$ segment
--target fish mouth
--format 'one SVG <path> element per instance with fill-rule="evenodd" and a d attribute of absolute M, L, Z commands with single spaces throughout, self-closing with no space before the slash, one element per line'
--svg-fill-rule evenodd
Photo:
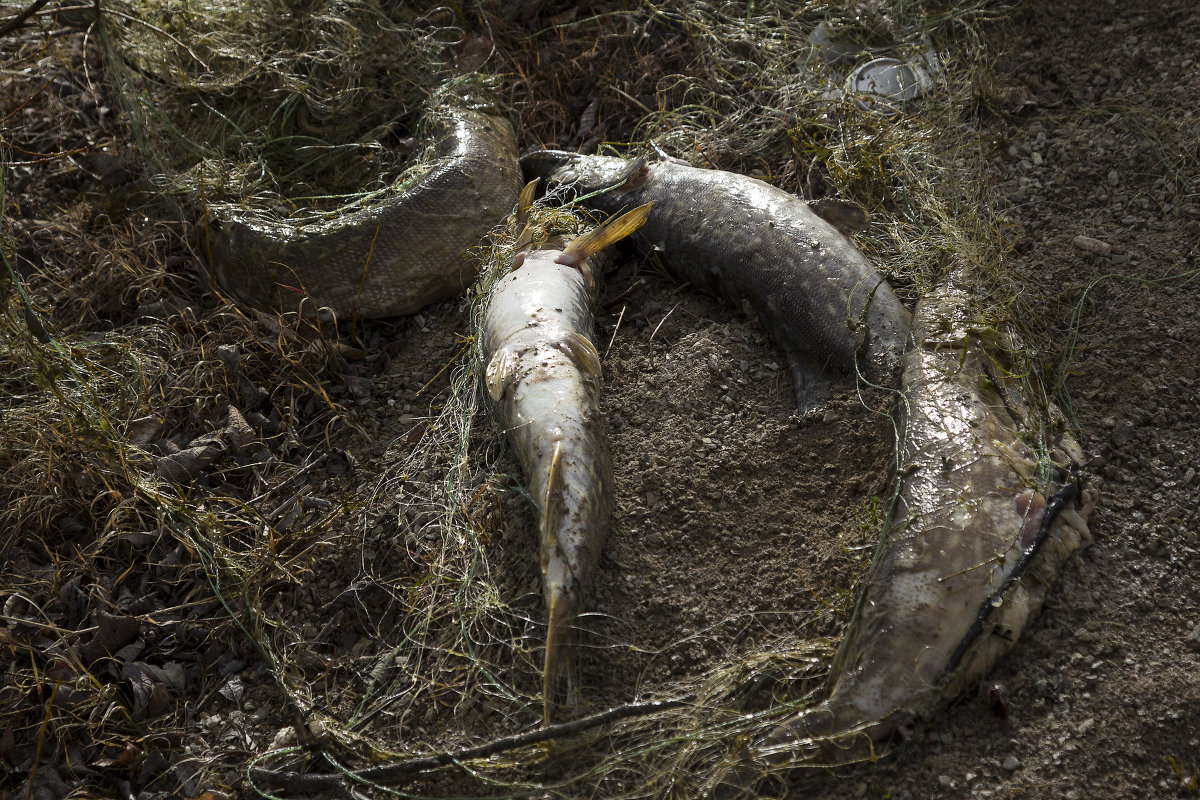
<path fill-rule="evenodd" d="M 578 594 L 568 589 L 558 589 L 552 591 L 549 601 L 548 625 L 543 680 L 544 725 L 553 724 L 562 713 L 576 706 L 579 700 L 579 679 L 576 647 L 578 639 L 578 629 L 575 625 L 578 605 Z"/>
<path fill-rule="evenodd" d="M 628 160 L 614 157 L 594 156 L 584 156 L 578 153 L 553 150 L 530 151 L 520 157 L 519 162 L 524 179 L 528 181 L 538 179 L 542 182 L 538 189 L 543 192 L 560 187 L 571 187 L 567 196 L 615 190 L 631 191 L 639 187 L 647 176 L 647 160 L 644 156 Z"/>

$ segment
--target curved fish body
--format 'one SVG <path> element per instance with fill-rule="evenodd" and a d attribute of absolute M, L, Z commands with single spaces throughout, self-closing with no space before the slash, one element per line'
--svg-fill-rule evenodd
<path fill-rule="evenodd" d="M 486 384 L 489 395 L 499 403 L 504 429 L 524 472 L 527 491 L 539 509 L 541 571 L 548 622 L 543 689 L 547 725 L 561 707 L 576 705 L 580 693 L 573 649 L 576 618 L 607 532 L 612 509 L 611 468 L 599 413 L 600 358 L 591 340 L 595 291 L 589 259 L 604 246 L 623 235 L 616 225 L 602 227 L 572 241 L 553 243 L 517 258 L 518 264 L 492 288 L 481 324 Z"/>
<path fill-rule="evenodd" d="M 857 366 L 870 380 L 894 384 L 911 317 L 883 278 L 839 228 L 824 219 L 804 200 L 759 180 L 732 173 L 664 161 L 645 165 L 620 159 L 539 150 L 521 157 L 525 178 L 541 177 L 554 185 L 571 185 L 579 195 L 610 189 L 586 200 L 587 206 L 610 214 L 653 200 L 655 209 L 636 238 L 644 250 L 656 250 L 677 276 L 704 291 L 754 311 L 790 360 L 800 408 L 811 407 L 831 373 L 854 375 Z"/>
<path fill-rule="evenodd" d="M 978 316 L 966 285 L 949 280 L 918 303 L 903 374 L 902 461 L 898 502 L 864 593 L 834 665 L 830 695 L 826 702 L 783 723 L 754 748 L 757 757 L 775 765 L 818 748 L 826 756 L 862 757 L 868 744 L 884 743 L 977 681 L 1015 642 L 1042 605 L 1048 586 L 1062 564 L 1090 536 L 1086 520 L 1096 500 L 1096 491 L 1068 474 L 1082 463 L 1082 451 L 1069 434 L 1043 440 L 1045 458 L 1024 442 L 1021 433 L 1042 428 L 1034 411 L 1003 367 L 1003 348 L 989 348 L 979 340 Z"/>
<path fill-rule="evenodd" d="M 458 97 L 435 104 L 425 115 L 422 125 L 429 133 L 428 170 L 401 194 L 376 206 L 332 221 L 298 226 L 257 220 L 222 209 L 212 210 L 205 235 L 212 278 L 235 299 L 256 307 L 291 311 L 305 304 L 310 313 L 327 307 L 340 318 L 374 318 L 413 313 L 427 304 L 460 294 L 478 276 L 479 264 L 466 253 L 513 208 L 521 185 L 514 134 L 510 123 L 496 110 L 474 108 Z"/>

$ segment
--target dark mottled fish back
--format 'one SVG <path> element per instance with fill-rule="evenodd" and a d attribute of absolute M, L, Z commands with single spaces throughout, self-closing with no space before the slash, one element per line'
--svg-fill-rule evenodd
<path fill-rule="evenodd" d="M 427 111 L 425 122 L 432 145 L 429 171 L 401 194 L 377 206 L 328 222 L 305 225 L 261 221 L 229 208 L 211 216 L 203 241 L 216 282 L 236 299 L 257 307 L 294 310 L 304 301 L 310 313 L 327 306 L 343 319 L 380 317 L 417 312 L 422 306 L 461 293 L 476 277 L 479 265 L 466 254 L 491 227 L 511 211 L 520 187 L 514 134 L 508 121 L 499 114 L 477 110 L 453 98 Z"/>
<path fill-rule="evenodd" d="M 572 184 L 580 195 L 622 184 L 585 202 L 591 207 L 609 214 L 654 200 L 654 210 L 639 236 L 643 248 L 655 248 L 681 279 L 738 306 L 748 303 L 792 361 L 801 406 L 807 404 L 804 383 L 827 371 L 853 374 L 857 364 L 869 378 L 894 384 L 911 317 L 887 283 L 845 235 L 813 212 L 803 200 L 757 179 L 665 161 L 647 165 L 629 176 L 631 161 L 545 151 L 526 155 L 521 162 L 527 178 L 542 177 L 554 184 Z"/>

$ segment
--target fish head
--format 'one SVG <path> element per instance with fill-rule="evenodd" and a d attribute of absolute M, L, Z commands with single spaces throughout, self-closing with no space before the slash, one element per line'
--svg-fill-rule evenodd
<path fill-rule="evenodd" d="M 626 193 L 639 187 L 648 176 L 651 168 L 643 158 L 630 160 L 603 156 L 589 156 L 563 151 L 542 150 L 528 153 L 521 157 L 520 163 L 526 181 L 540 178 L 547 192 L 563 189 L 566 195 L 563 202 L 595 192 L 611 191 Z"/>

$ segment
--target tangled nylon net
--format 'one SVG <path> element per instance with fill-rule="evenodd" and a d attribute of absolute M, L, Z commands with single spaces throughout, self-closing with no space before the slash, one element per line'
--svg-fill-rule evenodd
<path fill-rule="evenodd" d="M 751 173 L 809 197 L 835 193 L 864 205 L 876 222 L 859 242 L 906 297 L 917 297 L 956 261 L 972 262 L 1000 299 L 1015 296 L 999 269 L 998 243 L 978 205 L 967 122 L 979 108 L 986 65 L 960 54 L 979 50 L 978 26 L 995 12 L 984 3 L 646 3 L 587 16 L 558 3 L 423 9 L 366 0 L 203 3 L 163 0 L 106 4 L 99 28 L 107 77 L 119 97 L 151 182 L 190 220 L 215 203 L 298 222 L 375 202 L 402 187 L 419 109 L 439 84 L 483 65 L 523 120 L 527 144 L 578 145 L 625 153 L 656 149 L 701 164 Z M 354 422 L 320 387 L 342 368 L 326 332 L 228 309 L 79 337 L 40 334 L 31 299 L 10 295 L 4 321 L 8 395 L 3 470 L 10 486 L 26 486 L 53 472 L 62 484 L 14 494 L 4 513 L 21 525 L 39 519 L 41 530 L 88 503 L 108 514 L 111 547 L 132 530 L 153 530 L 195 552 L 203 580 L 264 657 L 274 681 L 320 743 L 367 761 L 407 754 L 413 728 L 438 707 L 506 732 L 536 724 L 542 623 L 518 599 L 527 594 L 498 569 L 493 545 L 518 494 L 512 463 L 480 400 L 477 351 L 468 331 L 434 410 L 386 453 L 378 481 L 340 499 L 334 508 L 283 509 L 284 494 L 306 482 L 311 463 L 279 457 L 265 483 L 239 494 L 222 493 L 250 475 L 235 473 L 220 491 L 191 494 L 144 478 L 120 432 L 151 410 L 182 425 L 190 395 L 239 399 L 239 381 L 208 354 L 245 340 L 240 370 L 252 383 L 290 387 L 275 403 L 304 440 L 332 419 Z M 695 797 L 738 763 L 741 750 L 783 716 L 815 702 L 835 643 L 799 635 L 657 691 L 696 700 L 650 718 L 627 721 L 558 747 L 529 747 L 458 766 L 433 779 L 469 793 L 542 791 L 554 796 Z M 318 576 L 322 557 L 338 549 L 358 562 L 358 580 L 342 594 L 373 635 L 336 667 L 352 678 L 333 686 L 311 680 L 303 626 L 281 608 L 282 587 Z M 865 54 L 913 58 L 935 51 L 944 67 L 919 104 L 884 115 L 842 91 L 846 68 L 823 55 L 810 36 L 821 25 Z M 162 258 L 150 278 L 139 272 L 139 301 L 161 298 L 171 281 Z M 504 262 L 514 231 L 501 225 L 480 252 L 492 268 Z M 423 743 L 449 750 L 482 734 L 464 727 L 428 733 Z M 613 87 L 602 102 L 582 103 L 572 84 L 585 78 Z M 176 353 L 201 354 L 184 370 Z M 322 410 L 308 419 L 298 410 L 306 403 Z M 270 763 L 297 766 L 282 752 Z"/>

